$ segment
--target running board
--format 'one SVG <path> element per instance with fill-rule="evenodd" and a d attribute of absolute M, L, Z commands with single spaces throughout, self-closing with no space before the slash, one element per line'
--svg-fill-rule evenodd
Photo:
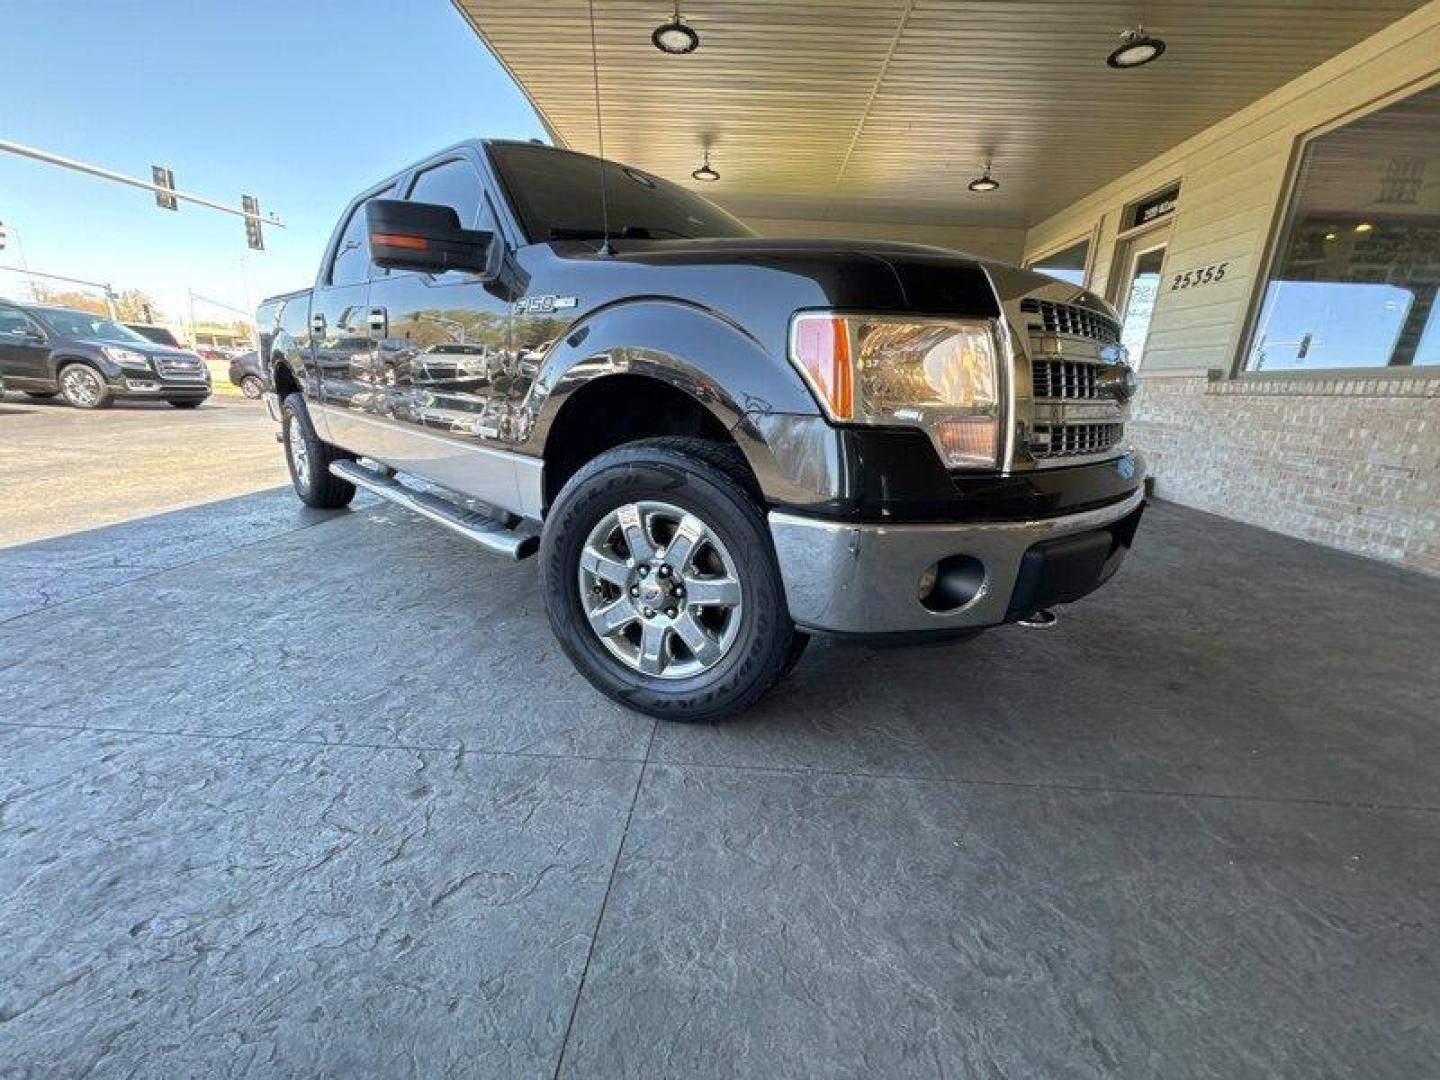
<path fill-rule="evenodd" d="M 520 560 L 536 554 L 540 540 L 537 535 L 520 533 L 491 517 L 465 508 L 433 494 L 417 491 L 396 480 L 379 474 L 351 460 L 337 460 L 330 463 L 329 470 L 333 475 L 448 529 L 477 544 L 489 552 L 513 560 Z"/>

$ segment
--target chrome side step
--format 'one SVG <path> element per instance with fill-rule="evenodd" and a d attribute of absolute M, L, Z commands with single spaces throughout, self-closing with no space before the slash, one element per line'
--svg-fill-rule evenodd
<path fill-rule="evenodd" d="M 417 491 L 392 478 L 384 476 L 353 461 L 339 460 L 330 464 L 329 471 L 336 476 L 452 531 L 477 544 L 490 553 L 514 560 L 520 560 L 535 554 L 539 546 L 539 536 L 520 533 L 495 518 L 470 510 L 433 494 Z"/>

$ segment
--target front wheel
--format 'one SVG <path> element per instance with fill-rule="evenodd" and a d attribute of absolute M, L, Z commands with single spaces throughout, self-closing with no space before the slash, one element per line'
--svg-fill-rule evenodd
<path fill-rule="evenodd" d="M 719 720 L 754 704 L 778 679 L 799 651 L 764 513 L 727 447 L 701 440 L 665 439 L 630 444 L 600 456 L 571 478 L 554 504 L 542 536 L 542 580 L 548 617 L 562 647 L 588 681 L 607 696 L 638 711 L 673 721 Z"/>
<path fill-rule="evenodd" d="M 312 508 L 333 509 L 349 505 L 355 494 L 355 486 L 331 474 L 329 468 L 332 461 L 351 458 L 344 451 L 319 439 L 310 421 L 303 397 L 298 393 L 292 393 L 285 398 L 282 411 L 282 436 L 293 486 L 301 501 Z"/>
<path fill-rule="evenodd" d="M 75 362 L 62 369 L 59 375 L 60 395 L 70 405 L 76 408 L 90 410 L 107 407 L 111 402 L 110 390 L 100 373 L 87 364 Z"/>

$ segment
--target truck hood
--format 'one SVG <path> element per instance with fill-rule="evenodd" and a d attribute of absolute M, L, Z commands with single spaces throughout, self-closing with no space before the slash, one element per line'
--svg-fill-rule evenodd
<path fill-rule="evenodd" d="M 614 240 L 614 263 L 674 268 L 685 267 L 762 266 L 854 275 L 872 281 L 877 268 L 884 266 L 896 292 L 896 307 L 917 311 L 952 311 L 958 305 L 974 313 L 999 314 L 998 308 L 1025 296 L 1037 296 L 1060 303 L 1080 305 L 1116 317 L 1109 305 L 1096 294 L 1050 277 L 990 259 L 947 248 L 892 240 L 755 237 L 751 238 L 674 240 Z M 595 242 L 564 241 L 551 245 L 561 258 L 599 259 Z"/>

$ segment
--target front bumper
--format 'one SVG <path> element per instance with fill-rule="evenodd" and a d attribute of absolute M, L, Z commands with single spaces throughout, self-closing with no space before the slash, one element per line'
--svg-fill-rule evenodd
<path fill-rule="evenodd" d="M 1144 491 L 1138 488 L 1119 501 L 1097 509 L 1043 519 L 1006 522 L 884 525 L 844 523 L 773 511 L 768 515 L 791 616 L 803 630 L 838 635 L 939 635 L 1014 621 L 1050 604 L 1073 600 L 1099 586 L 1115 572 L 1129 547 L 1144 501 Z M 922 599 L 922 577 L 938 566 L 937 584 Z"/>

